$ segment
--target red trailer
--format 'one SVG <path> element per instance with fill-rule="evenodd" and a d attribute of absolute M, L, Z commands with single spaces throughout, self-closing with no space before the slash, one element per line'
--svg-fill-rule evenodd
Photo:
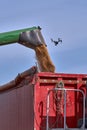
<path fill-rule="evenodd" d="M 56 73 L 52 73 L 46 72 L 38 73 L 36 67 L 33 67 L 27 71 L 18 75 L 14 80 L 7 84 L 0 87 L 0 130 L 46 130 L 53 129 L 51 130 L 66 129 L 77 129 L 75 130 L 82 129 L 86 129 L 85 127 L 87 124 L 86 119 L 87 113 L 87 97 L 86 93 L 87 81 L 87 75 L 85 74 L 70 74 Z"/>

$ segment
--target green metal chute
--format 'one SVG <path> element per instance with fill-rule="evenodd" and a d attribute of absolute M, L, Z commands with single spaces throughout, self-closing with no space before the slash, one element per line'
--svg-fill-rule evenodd
<path fill-rule="evenodd" d="M 19 30 L 13 31 L 8 32 L 0 33 L 0 46 L 3 45 L 5 45 L 18 42 L 19 40 L 20 35 L 22 32 L 31 31 L 38 29 L 38 27 L 31 27 L 33 28 L 28 28 Z"/>

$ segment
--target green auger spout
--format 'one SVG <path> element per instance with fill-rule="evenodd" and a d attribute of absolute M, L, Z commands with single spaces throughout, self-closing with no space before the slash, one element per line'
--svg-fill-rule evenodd
<path fill-rule="evenodd" d="M 17 43 L 21 44 L 25 46 L 33 49 L 34 48 L 37 46 L 44 44 L 46 45 L 40 30 L 42 29 L 38 26 L 39 27 L 35 27 L 23 29 L 19 30 L 13 31 L 8 32 L 0 33 L 0 47 L 2 45 L 6 45 L 10 44 Z"/>

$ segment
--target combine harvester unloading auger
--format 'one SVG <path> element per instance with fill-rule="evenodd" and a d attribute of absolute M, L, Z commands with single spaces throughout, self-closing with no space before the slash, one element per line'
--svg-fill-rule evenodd
<path fill-rule="evenodd" d="M 28 28 L 20 30 L 12 31 L 10 32 L 0 33 L 0 46 L 3 45 L 11 44 L 16 43 L 22 44 L 23 45 L 34 50 L 36 54 L 36 57 L 38 62 L 39 70 L 42 72 L 55 72 L 55 67 L 51 60 L 47 49 L 46 44 L 44 40 L 40 30 L 42 29 L 39 27 L 31 27 L 33 28 Z"/>

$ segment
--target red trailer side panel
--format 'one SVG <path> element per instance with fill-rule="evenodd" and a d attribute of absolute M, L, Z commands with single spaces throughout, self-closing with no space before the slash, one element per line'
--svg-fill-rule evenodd
<path fill-rule="evenodd" d="M 27 81 L 28 80 L 24 80 L 25 83 L 20 84 L 24 86 L 17 88 L 14 88 L 16 89 L 6 91 L 2 93 L 0 93 L 0 130 L 33 130 L 34 122 L 33 104 L 34 101 L 33 100 L 33 86 L 31 84 L 25 85 Z"/>
<path fill-rule="evenodd" d="M 59 74 L 47 73 L 39 73 L 37 77 L 38 77 L 38 81 L 35 86 L 34 94 L 35 98 L 34 96 L 35 103 L 34 105 L 35 121 L 35 126 L 36 130 L 46 130 L 46 118 L 47 118 L 46 114 L 47 110 L 47 97 L 48 91 L 56 87 L 56 83 L 57 85 L 61 80 L 64 84 L 64 88 L 75 89 L 79 89 L 83 91 L 85 95 L 86 87 L 87 75 L 81 74 L 65 74 L 57 73 Z M 79 119 L 82 118 L 83 108 L 83 97 L 81 93 L 79 92 L 71 91 L 67 91 L 66 104 L 66 117 L 67 127 L 72 128 L 77 128 L 78 122 Z M 58 102 L 58 100 L 61 96 L 61 91 L 57 93 L 59 95 L 55 95 L 55 92 L 51 92 L 50 96 L 49 119 L 49 127 L 52 128 L 63 128 L 64 126 L 64 99 L 60 100 L 60 102 Z"/>

